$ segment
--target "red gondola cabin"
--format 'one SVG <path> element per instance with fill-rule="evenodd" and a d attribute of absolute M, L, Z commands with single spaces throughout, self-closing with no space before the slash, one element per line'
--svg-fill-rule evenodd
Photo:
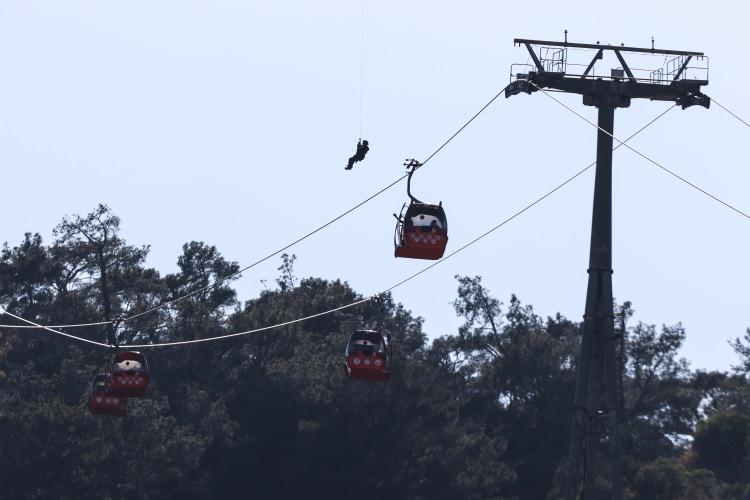
<path fill-rule="evenodd" d="M 356 330 L 351 336 L 345 352 L 345 366 L 348 377 L 352 379 L 387 382 L 390 378 L 390 374 L 388 370 L 389 358 L 389 349 L 383 337 L 379 332 L 372 330 Z"/>
<path fill-rule="evenodd" d="M 434 205 L 418 202 L 411 202 L 405 212 L 398 217 L 395 238 L 395 257 L 437 260 L 443 256 L 448 240 L 446 215 L 441 205 Z"/>
<path fill-rule="evenodd" d="M 411 200 L 404 214 L 404 207 L 397 218 L 394 240 L 396 257 L 436 260 L 443 256 L 448 241 L 447 218 L 441 203 L 435 205 L 422 202 L 413 196 L 411 192 L 411 180 L 414 173 L 422 164 L 413 159 L 407 159 L 405 165 L 408 171 L 407 188 L 407 194 Z"/>
<path fill-rule="evenodd" d="M 88 407 L 89 406 L 90 413 L 100 415 L 123 416 L 127 416 L 126 402 L 126 398 L 118 395 L 113 395 L 109 390 L 109 374 L 105 373 L 100 373 L 94 377 L 91 384 Z"/>
<path fill-rule="evenodd" d="M 118 351 L 113 358 L 111 370 L 110 388 L 110 393 L 127 397 L 145 397 L 148 388 L 149 378 L 148 365 L 145 357 L 141 352 L 133 351 Z"/>

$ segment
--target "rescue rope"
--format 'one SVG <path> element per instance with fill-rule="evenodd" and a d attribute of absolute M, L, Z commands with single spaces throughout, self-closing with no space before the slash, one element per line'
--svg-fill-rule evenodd
<path fill-rule="evenodd" d="M 361 19 L 360 28 L 360 78 L 359 115 L 359 137 L 361 141 L 362 135 L 363 111 L 363 100 L 364 78 L 364 0 L 361 0 L 361 10 L 360 15 Z"/>

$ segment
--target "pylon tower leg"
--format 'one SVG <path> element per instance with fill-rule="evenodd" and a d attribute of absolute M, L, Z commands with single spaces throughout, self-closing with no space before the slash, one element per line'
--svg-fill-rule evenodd
<path fill-rule="evenodd" d="M 612 139 L 615 105 L 599 105 L 598 110 L 597 159 L 593 206 L 588 285 L 582 332 L 581 351 L 578 367 L 565 490 L 565 499 L 573 500 L 579 496 L 583 479 L 583 494 L 585 499 L 594 498 L 593 480 L 597 475 L 602 423 L 607 420 L 610 440 L 610 474 L 612 499 L 622 499 L 621 460 L 619 446 L 618 413 L 616 380 L 614 322 L 612 283 Z"/>

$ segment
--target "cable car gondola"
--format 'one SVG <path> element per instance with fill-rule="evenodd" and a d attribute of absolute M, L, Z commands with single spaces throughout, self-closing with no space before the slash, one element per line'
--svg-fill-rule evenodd
<path fill-rule="evenodd" d="M 145 397 L 148 388 L 149 378 L 148 364 L 145 357 L 141 352 L 135 351 L 119 351 L 113 356 L 111 367 L 110 392 L 119 396 L 132 397 Z"/>
<path fill-rule="evenodd" d="M 399 216 L 394 215 L 397 220 L 394 238 L 395 252 L 395 257 L 435 260 L 439 259 L 443 256 L 448 241 L 447 224 L 447 218 L 441 202 L 437 205 L 424 203 L 416 199 L 410 192 L 410 182 L 414 171 L 422 165 L 415 160 L 407 160 L 406 166 L 411 169 L 408 174 L 407 193 L 411 200 L 408 206 L 404 205 Z"/>
<path fill-rule="evenodd" d="M 388 368 L 390 357 L 389 347 L 384 338 L 377 330 L 356 330 L 351 334 L 345 353 L 345 366 L 348 377 L 352 379 L 387 382 L 391 377 Z"/>
<path fill-rule="evenodd" d="M 100 415 L 123 416 L 127 416 L 126 401 L 125 397 L 112 394 L 109 388 L 109 374 L 105 373 L 98 373 L 91 382 L 88 407 L 89 406 L 90 413 Z"/>

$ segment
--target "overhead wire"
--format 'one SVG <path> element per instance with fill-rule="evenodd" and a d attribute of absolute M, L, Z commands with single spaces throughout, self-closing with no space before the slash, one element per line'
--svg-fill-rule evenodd
<path fill-rule="evenodd" d="M 0 306 L 0 315 L 5 314 L 19 321 L 32 325 L 36 328 L 45 330 L 68 338 L 102 347 L 109 348 L 114 347 L 107 344 L 76 336 L 63 332 L 47 326 L 41 325 L 11 313 L 4 308 Z"/>
<path fill-rule="evenodd" d="M 364 303 L 382 296 L 386 294 L 421 275 L 481 240 L 502 227 L 533 207 L 540 203 L 594 166 L 597 162 L 593 162 L 571 176 L 546 193 L 525 206 L 498 224 L 447 255 L 382 291 L 368 297 L 326 311 L 276 324 L 249 330 L 217 336 L 198 339 L 150 344 L 123 344 L 118 347 L 136 349 L 179 346 L 222 340 L 251 334 L 287 326 L 347 309 Z M 92 341 L 61 332 L 49 327 L 44 326 L 11 314 L 0 308 L 0 313 L 4 312 L 15 318 L 39 328 L 71 338 L 105 347 L 112 348 L 113 346 Z M 624 141 L 629 141 L 670 111 L 675 106 L 670 106 L 631 135 Z M 613 151 L 625 144 L 621 143 L 614 147 Z"/>
<path fill-rule="evenodd" d="M 44 325 L 47 327 L 60 329 L 81 327 L 96 326 L 101 326 L 106 325 L 112 323 L 107 321 L 92 323 L 66 324 L 58 325 Z M 36 329 L 41 328 L 38 326 L 24 325 L 20 325 L 0 324 L 0 328 L 17 329 Z"/>
<path fill-rule="evenodd" d="M 199 293 L 209 290 L 230 279 L 264 262 L 307 239 L 343 218 L 380 195 L 406 178 L 409 174 L 404 174 L 367 198 L 318 227 L 279 249 L 236 271 L 218 279 L 214 282 L 172 299 L 135 314 L 120 318 L 120 323 L 124 323 L 181 301 Z M 418 168 L 422 167 L 426 164 L 456 137 L 484 111 L 505 91 L 505 86 L 465 123 L 424 160 Z M 115 323 L 113 321 L 77 324 L 70 326 L 60 324 L 57 328 L 65 328 L 97 326 Z"/>
<path fill-rule="evenodd" d="M 449 258 L 481 240 L 541 202 L 574 180 L 592 167 L 596 165 L 594 161 L 568 178 L 546 193 L 513 214 L 498 224 L 439 260 L 380 293 L 386 293 L 405 283 L 438 265 Z M 631 135 L 624 141 L 629 141 L 652 124 L 670 111 L 675 106 L 671 106 L 658 115 Z M 619 144 L 612 149 L 615 151 L 624 144 Z"/>
<path fill-rule="evenodd" d="M 531 84 L 550 98 L 569 111 L 629 149 L 649 162 L 700 192 L 716 201 L 740 215 L 746 218 L 750 219 L 750 215 L 730 204 L 726 202 L 673 171 L 664 166 L 638 150 L 627 144 L 606 130 L 600 127 L 555 97 L 549 92 L 530 81 Z"/>
<path fill-rule="evenodd" d="M 196 294 L 209 290 L 230 279 L 266 261 L 305 240 L 345 217 L 403 180 L 407 176 L 405 174 L 347 210 L 330 220 L 281 248 L 244 267 L 237 271 L 218 279 L 212 283 L 192 291 L 176 298 L 160 304 L 143 311 L 124 318 L 120 321 L 125 322 L 145 315 L 181 301 Z"/>
<path fill-rule="evenodd" d="M 493 98 L 492 98 L 478 111 L 462 126 L 452 135 L 439 147 L 421 163 L 420 167 L 425 165 L 431 159 L 436 155 L 467 127 L 470 124 L 485 110 L 499 97 L 504 93 L 508 86 L 502 88 Z M 406 174 L 402 178 L 406 177 Z"/>
<path fill-rule="evenodd" d="M 719 106 L 724 110 L 735 118 L 749 128 L 750 128 L 750 123 L 749 123 L 726 107 L 719 102 L 713 97 L 709 96 L 712 102 L 713 102 Z"/>

